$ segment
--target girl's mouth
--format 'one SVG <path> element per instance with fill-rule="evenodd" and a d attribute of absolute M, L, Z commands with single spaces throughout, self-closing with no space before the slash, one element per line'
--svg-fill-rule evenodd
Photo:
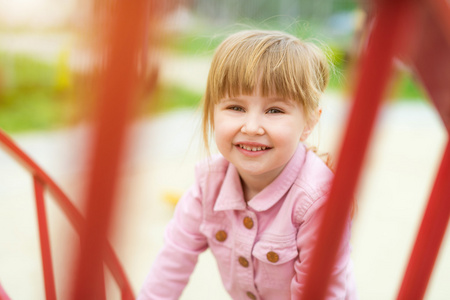
<path fill-rule="evenodd" d="M 251 146 L 242 144 L 238 144 L 237 146 L 245 150 L 254 152 L 267 150 L 272 148 L 265 146 Z"/>

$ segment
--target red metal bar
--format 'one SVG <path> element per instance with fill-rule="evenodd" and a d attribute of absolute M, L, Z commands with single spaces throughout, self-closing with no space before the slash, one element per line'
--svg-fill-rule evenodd
<path fill-rule="evenodd" d="M 308 274 L 305 293 L 301 299 L 323 299 L 336 256 L 337 249 L 341 239 L 345 223 L 351 210 L 353 195 L 356 186 L 376 115 L 392 70 L 392 58 L 398 49 L 399 37 L 404 31 L 405 22 L 409 17 L 408 1 L 381 1 L 378 6 L 373 28 L 370 36 L 365 54 L 362 58 L 359 80 L 354 97 L 354 101 L 344 140 L 341 149 L 334 181 L 327 204 L 325 214 L 319 231 L 317 243 L 313 254 L 311 266 Z"/>
<path fill-rule="evenodd" d="M 450 101 L 448 97 L 450 90 L 448 83 L 450 79 L 450 7 L 448 3 L 440 0 L 428 0 L 422 2 L 421 17 L 421 31 L 417 34 L 416 43 L 420 45 L 410 58 L 418 76 L 427 90 L 440 115 L 447 130 L 450 134 Z M 411 254 L 398 295 L 397 299 L 423 299 L 447 226 L 450 215 L 450 184 L 450 142 L 447 147 L 430 196 Z"/>
<path fill-rule="evenodd" d="M 44 172 L 40 166 L 35 163 L 32 159 L 17 146 L 17 144 L 2 131 L 0 129 L 0 146 L 16 160 L 19 164 L 45 184 L 46 188 L 52 195 L 55 201 L 76 231 L 79 235 L 85 221 L 84 218 L 70 200 L 54 181 Z M 134 298 L 131 286 L 121 265 L 113 249 L 109 243 L 106 243 L 105 262 L 121 290 L 123 295 L 127 295 L 127 299 L 132 299 Z"/>
<path fill-rule="evenodd" d="M 109 51 L 107 62 L 99 89 L 96 123 L 93 142 L 92 157 L 93 166 L 90 172 L 86 197 L 87 203 L 86 222 L 80 238 L 81 242 L 81 250 L 78 262 L 78 268 L 73 282 L 72 299 L 104 299 L 104 292 L 102 288 L 104 281 L 101 263 L 105 254 L 105 243 L 115 199 L 116 188 L 118 184 L 120 163 L 123 151 L 127 125 L 134 108 L 134 101 L 138 78 L 137 73 L 137 60 L 139 51 L 143 44 L 143 35 L 145 24 L 146 1 L 142 0 L 118 1 L 113 12 L 111 28 L 112 35 L 106 47 Z"/>
<path fill-rule="evenodd" d="M 108 243 L 105 250 L 104 257 L 105 262 L 109 267 L 110 272 L 115 279 L 119 286 L 121 290 L 121 300 L 129 300 L 136 299 L 124 271 L 117 256 L 110 245 Z"/>
<path fill-rule="evenodd" d="M 450 4 L 448 1 L 444 0 L 422 0 L 426 3 L 428 2 L 429 6 L 430 6 L 432 11 L 432 15 L 437 19 L 441 26 L 440 26 L 442 33 L 446 36 L 447 42 L 449 42 L 450 44 Z"/>
<path fill-rule="evenodd" d="M 10 299 L 6 292 L 3 288 L 1 284 L 0 285 L 0 300 L 10 300 Z"/>
<path fill-rule="evenodd" d="M 52 259 L 51 255 L 50 240 L 48 230 L 47 219 L 44 198 L 44 190 L 43 183 L 35 176 L 33 176 L 34 187 L 37 212 L 40 241 L 43 272 L 44 278 L 46 298 L 48 300 L 55 300 L 56 298 L 55 282 L 54 277 Z"/>
<path fill-rule="evenodd" d="M 56 202 L 75 229 L 79 232 L 81 225 L 84 221 L 83 218 L 76 208 L 65 194 L 46 172 L 33 160 L 23 151 L 18 146 L 7 134 L 0 130 L 0 146 L 19 164 L 30 173 L 39 178 L 45 185 L 50 192 L 54 197 Z"/>
<path fill-rule="evenodd" d="M 414 70 L 416 75 L 423 85 L 436 108 L 445 125 L 448 132 L 450 132 L 450 104 L 449 97 L 450 89 L 449 85 L 450 79 L 450 24 L 446 26 L 447 36 L 443 27 L 441 18 L 436 17 L 436 10 L 425 0 L 421 4 L 419 17 L 417 23 L 419 24 L 418 28 L 415 32 L 415 44 L 414 51 L 412 51 L 407 59 Z M 449 24 L 450 22 L 450 12 L 447 18 Z"/>
<path fill-rule="evenodd" d="M 450 216 L 450 203 L 449 199 L 450 195 L 450 143 L 448 143 L 428 204 L 416 239 L 398 296 L 398 300 L 423 299 L 443 238 L 447 227 Z"/>

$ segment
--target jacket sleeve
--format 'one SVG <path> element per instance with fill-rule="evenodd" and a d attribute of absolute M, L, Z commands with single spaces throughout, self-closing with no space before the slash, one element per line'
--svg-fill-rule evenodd
<path fill-rule="evenodd" d="M 194 184 L 183 196 L 179 201 L 175 210 L 174 216 L 168 225 L 165 232 L 165 244 L 156 258 L 146 279 L 137 300 L 178 299 L 186 285 L 198 259 L 198 255 L 207 248 L 207 239 L 200 233 L 199 228 L 202 221 L 202 200 L 201 190 L 198 184 Z"/>
<path fill-rule="evenodd" d="M 320 226 L 325 210 L 325 204 L 326 196 L 322 196 L 321 198 L 313 202 L 311 206 L 304 212 L 298 232 L 297 237 L 297 246 L 299 251 L 299 255 L 294 265 L 296 274 L 292 280 L 291 285 L 291 299 L 302 299 L 305 288 L 305 283 L 312 257 L 314 244 L 316 243 Z M 351 222 L 349 218 L 346 223 L 342 239 L 338 249 L 336 261 L 332 269 L 329 283 L 325 295 L 325 299 L 353 299 L 351 290 L 353 285 L 351 281 L 352 277 L 350 273 L 351 272 L 350 251 L 350 232 Z"/>

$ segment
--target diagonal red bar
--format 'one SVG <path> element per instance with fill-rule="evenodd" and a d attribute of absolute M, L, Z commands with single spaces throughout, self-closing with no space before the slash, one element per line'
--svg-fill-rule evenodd
<path fill-rule="evenodd" d="M 440 168 L 438 172 L 432 192 L 417 236 L 397 299 L 403 299 L 407 300 L 414 299 L 423 299 L 434 265 L 436 259 L 447 227 L 450 216 L 450 143 L 448 143 Z"/>
<path fill-rule="evenodd" d="M 110 31 L 111 35 L 106 46 L 108 53 L 106 66 L 101 81 L 97 103 L 92 154 L 92 164 L 86 196 L 87 205 L 86 222 L 80 238 L 81 248 L 77 271 L 74 280 L 72 299 L 105 299 L 103 269 L 103 261 L 105 253 L 106 239 L 115 197 L 116 188 L 118 184 L 120 163 L 124 147 L 127 124 L 134 109 L 134 101 L 138 78 L 137 73 L 137 60 L 143 41 L 143 27 L 145 26 L 146 0 L 134 0 L 132 1 L 115 1 Z"/>
<path fill-rule="evenodd" d="M 450 3 L 439 0 L 424 0 L 422 4 L 420 24 L 421 29 L 416 36 L 417 50 L 413 52 L 410 58 L 417 75 L 426 89 L 438 112 L 448 132 L 450 133 L 450 88 L 448 84 L 450 77 Z M 398 295 L 397 299 L 423 299 L 447 226 L 450 215 L 450 164 L 450 142 L 447 147 L 430 196 L 411 254 Z"/>
<path fill-rule="evenodd" d="M 440 30 L 446 38 L 448 43 L 450 43 L 450 2 L 446 0 L 422 0 L 426 3 L 431 7 L 432 14 L 437 20 L 439 24 L 440 22 Z"/>
<path fill-rule="evenodd" d="M 33 176 L 34 187 L 38 221 L 38 226 L 40 239 L 40 243 L 42 262 L 43 271 L 45 288 L 46 300 L 55 300 L 56 298 L 55 282 L 51 254 L 50 242 L 48 228 L 46 212 L 44 198 L 44 193 L 43 184 L 37 176 Z"/>
<path fill-rule="evenodd" d="M 325 293 L 336 256 L 337 249 L 341 239 L 345 223 L 350 213 L 354 191 L 356 186 L 376 115 L 391 73 L 393 56 L 398 49 L 399 43 L 403 40 L 398 38 L 404 33 L 405 22 L 410 18 L 408 1 L 380 1 L 374 21 L 373 28 L 367 46 L 366 52 L 362 58 L 359 80 L 355 90 L 354 101 L 344 140 L 341 149 L 335 177 L 328 201 L 324 217 L 318 235 L 317 243 L 312 257 L 312 261 L 307 280 L 305 293 L 302 299 L 311 300 L 324 299 Z"/>
<path fill-rule="evenodd" d="M 1 284 L 0 285 L 0 300 L 10 300 L 10 299 L 6 292 L 3 288 Z"/>
<path fill-rule="evenodd" d="M 45 185 L 48 191 L 52 193 L 55 198 L 56 202 L 70 221 L 71 223 L 78 232 L 81 227 L 82 221 L 82 218 L 75 207 L 64 193 L 50 176 L 33 160 L 21 149 L 18 146 L 7 134 L 0 129 L 0 147 L 2 148 L 13 157 L 13 159 L 29 172 L 40 179 Z"/>
<path fill-rule="evenodd" d="M 448 132 L 450 133 L 450 88 L 449 86 L 450 78 L 450 12 L 447 8 L 448 15 L 446 19 L 448 28 L 444 29 L 442 25 L 443 21 L 442 18 L 437 17 L 435 8 L 431 7 L 425 0 L 421 3 L 420 16 L 418 19 L 418 30 L 415 31 L 415 50 L 410 53 L 409 59 L 416 75 L 423 85 L 436 108 Z"/>

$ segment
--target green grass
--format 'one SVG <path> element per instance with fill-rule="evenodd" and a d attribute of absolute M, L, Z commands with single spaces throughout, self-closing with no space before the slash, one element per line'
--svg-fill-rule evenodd
<path fill-rule="evenodd" d="M 198 107 L 201 101 L 202 95 L 200 92 L 193 91 L 181 86 L 175 85 L 158 85 L 156 89 L 152 95 L 148 95 L 143 99 L 144 101 L 142 112 L 142 114 L 147 115 L 152 115 L 167 112 L 175 109 L 186 108 L 194 108 Z"/>
<path fill-rule="evenodd" d="M 165 40 L 163 46 L 167 49 L 175 53 L 183 55 L 212 55 L 214 51 L 217 47 L 222 41 L 225 37 L 225 35 L 222 36 L 209 34 L 202 32 L 191 32 L 186 34 L 178 35 L 174 38 L 169 39 Z"/>
<path fill-rule="evenodd" d="M 9 133 L 28 131 L 54 129 L 70 125 L 80 119 L 81 106 L 87 106 L 94 99 L 91 90 L 94 85 L 89 85 L 86 92 L 86 87 L 74 85 L 75 74 L 61 74 L 63 69 L 57 64 L 49 64 L 28 56 L 20 55 L 0 54 L 0 128 Z M 140 115 L 150 115 L 165 112 L 179 108 L 190 108 L 197 107 L 201 99 L 202 94 L 177 85 L 165 85 L 159 84 L 151 95 L 144 95 L 141 101 L 142 105 Z"/>
<path fill-rule="evenodd" d="M 39 130 L 55 128 L 64 124 L 64 114 L 66 102 L 53 100 L 54 96 L 52 92 L 42 89 L 40 90 L 22 91 L 9 93 L 5 98 L 13 99 L 7 106 L 2 105 L 0 109 L 0 127 L 8 132 L 14 132 L 32 130 Z"/>
<path fill-rule="evenodd" d="M 92 100 L 80 91 L 74 82 L 77 77 L 69 73 L 68 67 L 59 61 L 53 64 L 45 63 L 38 59 L 23 55 L 16 55 L 0 53 L 0 128 L 10 133 L 23 131 L 52 129 L 67 126 L 76 121 L 77 114 L 74 110 L 86 105 Z M 181 108 L 191 108 L 198 107 L 203 94 L 178 85 L 169 85 L 159 84 L 152 95 L 144 95 L 142 101 L 141 114 L 150 115 Z M 165 46 L 172 51 L 186 57 L 194 55 L 210 55 L 225 36 L 214 36 L 197 33 L 191 33 L 173 40 Z M 407 72 L 400 72 L 394 77 L 391 91 L 388 98 L 397 101 L 424 101 L 426 97 L 422 89 Z M 345 73 L 346 64 L 344 51 L 337 47 L 331 47 L 328 56 L 334 66 L 329 83 L 329 90 L 340 91 L 354 84 L 345 78 Z"/>
<path fill-rule="evenodd" d="M 424 101 L 429 98 L 425 91 L 422 87 L 412 76 L 412 75 L 404 71 L 399 71 L 393 79 L 393 84 L 391 92 L 389 96 L 390 99 L 394 99 L 398 101 L 406 101 L 413 102 Z"/>
<path fill-rule="evenodd" d="M 70 105 L 67 92 L 58 88 L 57 81 L 57 70 L 55 65 L 48 64 L 36 59 L 23 55 L 0 54 L 0 128 L 8 132 L 17 132 L 31 130 L 39 130 L 53 128 L 64 125 Z"/>
<path fill-rule="evenodd" d="M 424 101 L 428 98 L 421 85 L 421 84 L 414 79 L 411 74 L 406 71 L 398 70 L 400 71 L 395 72 L 388 87 L 388 91 L 387 98 L 391 101 L 406 101 L 411 102 Z M 348 61 L 346 61 L 345 52 L 338 48 L 330 48 L 328 56 L 332 66 L 328 88 L 333 91 L 341 91 L 355 85 L 355 82 L 349 82 L 350 79 L 346 78 L 347 73 L 346 69 L 348 65 Z"/>

